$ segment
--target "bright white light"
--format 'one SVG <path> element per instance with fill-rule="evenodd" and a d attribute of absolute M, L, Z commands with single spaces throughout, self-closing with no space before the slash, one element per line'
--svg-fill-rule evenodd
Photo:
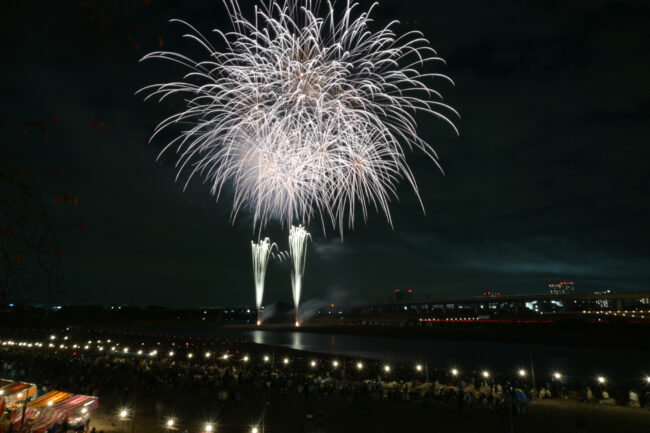
<path fill-rule="evenodd" d="M 645 378 L 647 383 L 650 383 L 650 376 L 648 376 Z"/>
<path fill-rule="evenodd" d="M 174 355 L 174 351 L 170 351 L 168 355 L 169 357 L 173 357 Z"/>
<path fill-rule="evenodd" d="M 416 364 L 416 370 L 419 372 L 421 372 L 423 368 L 422 365 L 418 364 L 417 366 Z"/>
<path fill-rule="evenodd" d="M 17 396 L 18 399 L 21 399 L 23 397 L 23 393 L 18 393 Z"/>
<path fill-rule="evenodd" d="M 174 425 L 174 420 L 171 418 L 169 418 L 166 422 L 167 429 L 168 428 L 172 428 Z"/>
<path fill-rule="evenodd" d="M 384 371 L 386 372 L 390 372 L 391 369 L 389 365 L 385 365 L 384 367 Z"/>
<path fill-rule="evenodd" d="M 248 362 L 249 361 L 249 357 L 248 356 L 244 356 L 243 359 L 244 362 Z"/>
<path fill-rule="evenodd" d="M 206 352 L 204 356 L 206 357 L 204 358 L 210 358 L 211 355 L 210 352 Z"/>
<path fill-rule="evenodd" d="M 270 359 L 269 356 L 264 356 L 264 362 L 269 362 Z"/>
<path fill-rule="evenodd" d="M 256 306 L 258 314 L 257 326 L 261 325 L 261 320 L 259 320 L 263 298 L 265 282 L 265 276 L 269 258 L 272 254 L 274 250 L 277 250 L 277 245 L 271 242 L 269 238 L 265 238 L 257 243 L 251 241 L 254 280 L 256 299 Z"/>
<path fill-rule="evenodd" d="M 597 378 L 598 382 L 602 384 L 606 382 L 606 381 L 605 377 L 601 376 L 600 376 Z"/>
<path fill-rule="evenodd" d="M 315 367 L 317 365 L 316 361 L 311 360 L 313 361 L 310 362 L 310 366 L 313 367 Z"/>
<path fill-rule="evenodd" d="M 489 377 L 489 373 L 488 371 L 484 371 L 483 370 L 482 375 L 484 378 L 488 378 Z"/>
<path fill-rule="evenodd" d="M 289 363 L 289 359 L 288 358 L 284 358 L 283 362 L 284 364 L 288 364 Z"/>
<path fill-rule="evenodd" d="M 362 362 L 358 362 L 356 365 L 358 370 L 364 369 L 363 368 L 363 364 Z"/>
<path fill-rule="evenodd" d="M 128 353 L 128 347 L 125 347 L 123 350 L 124 353 Z"/>
<path fill-rule="evenodd" d="M 258 428 L 256 427 L 252 427 L 251 429 L 251 433 L 258 433 Z"/>
<path fill-rule="evenodd" d="M 47 404 L 47 406 L 52 406 L 53 405 L 53 401 L 48 401 Z"/>
<path fill-rule="evenodd" d="M 213 428 L 214 427 L 210 424 L 206 424 L 204 429 L 206 433 L 207 432 L 212 432 Z"/>
<path fill-rule="evenodd" d="M 87 414 L 87 408 L 83 407 L 81 410 L 81 413 L 85 414 L 86 412 Z"/>
<path fill-rule="evenodd" d="M 397 34 L 396 21 L 383 27 L 373 21 L 372 9 L 362 10 L 353 2 L 324 2 L 313 0 L 259 1 L 255 15 L 247 18 L 236 0 L 227 0 L 228 14 L 233 28 L 218 32 L 226 41 L 223 51 L 218 51 L 188 23 L 189 36 L 208 51 L 202 60 L 194 61 L 185 54 L 164 51 L 150 53 L 143 59 L 157 59 L 179 63 L 188 69 L 181 79 L 153 85 L 143 89 L 148 95 L 161 101 L 168 96 L 184 96 L 186 103 L 179 112 L 168 117 L 157 126 L 154 135 L 183 124 L 183 129 L 163 151 L 176 151 L 179 159 L 177 166 L 187 170 L 188 177 L 203 175 L 217 197 L 227 184 L 233 188 L 233 219 L 244 209 L 252 211 L 254 226 L 263 226 L 271 219 L 277 219 L 289 226 L 293 223 L 321 219 L 342 231 L 344 225 L 353 227 L 356 213 L 365 216 L 374 207 L 391 222 L 389 204 L 395 196 L 399 179 L 404 179 L 419 196 L 415 179 L 406 159 L 407 150 L 417 148 L 435 161 L 437 157 L 433 148 L 418 135 L 416 113 L 423 113 L 455 127 L 450 119 L 458 114 L 442 101 L 442 95 L 433 88 L 433 80 L 452 81 L 425 66 L 442 62 L 419 32 Z"/>
<path fill-rule="evenodd" d="M 119 417 L 123 419 L 127 417 L 128 413 L 129 412 L 125 409 L 122 409 L 119 414 Z"/>
<path fill-rule="evenodd" d="M 527 374 L 526 370 L 522 369 L 521 368 L 518 372 L 518 375 L 521 377 L 525 377 Z"/>
<path fill-rule="evenodd" d="M 225 354 L 221 357 L 225 360 L 229 358 L 229 355 L 227 354 Z"/>
<path fill-rule="evenodd" d="M 307 250 L 307 243 L 311 236 L 301 224 L 297 227 L 291 226 L 289 237 L 289 253 L 292 265 L 291 274 L 291 281 L 295 312 L 295 326 L 300 327 L 299 309 L 302 287 L 302 281 L 304 274 Z"/>
<path fill-rule="evenodd" d="M 339 364 L 338 361 L 337 362 L 336 360 L 332 362 L 332 364 L 334 368 L 338 367 Z"/>
<path fill-rule="evenodd" d="M 558 380 L 562 378 L 562 377 L 561 373 L 557 372 L 554 372 L 553 375 L 554 379 Z"/>
<path fill-rule="evenodd" d="M 193 358 L 193 354 L 191 353 L 190 352 L 187 356 L 189 360 L 190 359 Z"/>
<path fill-rule="evenodd" d="M 137 353 L 138 355 L 142 355 L 143 351 L 142 350 L 138 350 Z"/>
<path fill-rule="evenodd" d="M 459 373 L 459 371 L 455 368 L 454 367 L 451 371 L 451 373 L 453 376 L 457 376 Z"/>

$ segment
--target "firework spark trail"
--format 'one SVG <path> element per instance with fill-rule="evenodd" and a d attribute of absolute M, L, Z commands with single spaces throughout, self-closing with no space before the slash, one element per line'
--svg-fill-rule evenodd
<path fill-rule="evenodd" d="M 257 319 L 257 325 L 261 325 L 261 309 L 263 298 L 266 272 L 269 259 L 273 254 L 273 250 L 277 250 L 277 244 L 271 243 L 269 238 L 266 238 L 256 243 L 251 241 L 251 243 L 255 290 L 256 297 Z"/>
<path fill-rule="evenodd" d="M 207 51 L 204 59 L 194 60 L 181 53 L 162 51 L 150 53 L 143 58 L 177 62 L 189 71 L 180 81 L 150 85 L 141 90 L 160 101 L 173 96 L 183 97 L 185 102 L 181 111 L 165 119 L 157 126 L 154 137 L 167 128 L 185 127 L 162 151 L 175 150 L 178 156 L 178 176 L 187 172 L 187 183 L 196 175 L 211 185 L 211 191 L 218 199 L 225 185 L 233 186 L 232 220 L 244 209 L 254 214 L 254 226 L 261 228 L 272 219 L 279 219 L 283 225 L 305 224 L 318 217 L 325 230 L 326 224 L 343 232 L 344 226 L 353 227 L 356 215 L 360 213 L 365 219 L 370 209 L 383 213 L 392 225 L 389 207 L 400 179 L 406 180 L 419 198 L 416 182 L 406 160 L 406 150 L 420 149 L 437 163 L 435 150 L 418 136 L 415 114 L 421 111 L 445 122 L 458 132 L 451 119 L 459 114 L 441 100 L 443 96 L 430 85 L 437 79 L 452 82 L 446 75 L 423 71 L 428 63 L 443 62 L 419 32 L 395 33 L 396 21 L 376 30 L 371 29 L 373 7 L 360 12 L 357 4 L 347 1 L 338 6 L 316 0 L 268 0 L 259 2 L 251 19 L 245 16 L 236 0 L 224 0 L 233 28 L 230 32 L 215 31 L 221 41 L 219 50 L 189 23 L 177 20 L 188 28 L 186 36 Z"/>
<path fill-rule="evenodd" d="M 311 237 L 303 226 L 292 226 L 290 230 L 289 239 L 289 252 L 292 263 L 291 280 L 292 290 L 295 309 L 295 325 L 300 327 L 300 320 L 299 309 L 302 286 L 302 281 L 304 274 L 307 250 L 307 242 Z"/>

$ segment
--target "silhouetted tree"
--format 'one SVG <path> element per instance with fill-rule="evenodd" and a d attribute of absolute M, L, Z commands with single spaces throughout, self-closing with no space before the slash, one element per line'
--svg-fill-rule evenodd
<path fill-rule="evenodd" d="M 51 177 L 59 175 L 54 168 L 38 168 L 31 170 L 23 157 L 13 151 L 0 150 L 0 301 L 4 304 L 11 298 L 24 302 L 26 291 L 45 285 L 50 296 L 59 290 L 59 283 L 61 279 L 60 267 L 63 256 L 60 244 L 60 238 L 65 231 L 77 228 L 85 231 L 85 224 L 64 222 L 67 218 L 54 209 L 59 206 L 77 206 L 79 199 L 68 194 L 57 194 L 49 191 L 38 183 L 47 183 L 47 178 L 36 180 L 35 173 Z M 23 122 L 4 119 L 0 119 L 0 125 L 11 123 L 23 129 L 23 136 L 35 129 L 47 138 L 58 121 L 54 118 L 49 122 Z"/>

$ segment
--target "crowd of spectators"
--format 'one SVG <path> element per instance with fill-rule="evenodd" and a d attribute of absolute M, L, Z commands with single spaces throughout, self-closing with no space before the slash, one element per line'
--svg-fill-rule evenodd
<path fill-rule="evenodd" d="M 315 362 L 313 354 L 232 341 L 214 350 L 212 357 L 197 355 L 190 359 L 189 352 L 177 349 L 176 357 L 167 356 L 169 348 L 161 349 L 155 356 L 146 351 L 141 355 L 134 351 L 106 350 L 99 351 L 94 343 L 92 348 L 84 350 L 81 341 L 76 351 L 68 340 L 65 349 L 50 347 L 0 346 L 0 377 L 36 383 L 39 387 L 39 394 L 55 389 L 80 394 L 93 395 L 115 401 L 115 397 L 135 394 L 156 395 L 168 394 L 209 396 L 223 406 L 244 404 L 250 395 L 262 393 L 280 404 L 290 395 L 317 404 L 319 400 L 338 398 L 350 403 L 379 399 L 415 402 L 424 406 L 441 404 L 465 411 L 477 406 L 487 407 L 496 412 L 510 412 L 515 418 L 526 412 L 531 400 L 543 398 L 570 399 L 593 403 L 618 405 L 649 409 L 650 387 L 628 390 L 606 384 L 594 385 L 566 383 L 565 379 L 539 383 L 534 390 L 529 376 L 506 377 L 479 371 L 465 373 L 427 368 L 390 367 L 371 360 L 341 360 L 335 366 L 331 360 Z M 128 341 L 119 347 L 134 346 L 134 341 Z"/>

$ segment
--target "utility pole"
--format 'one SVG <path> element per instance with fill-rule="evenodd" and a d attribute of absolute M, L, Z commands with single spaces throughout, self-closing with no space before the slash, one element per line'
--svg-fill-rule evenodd
<path fill-rule="evenodd" d="M 535 375 L 533 358 L 532 351 L 532 346 L 533 345 L 529 344 L 529 357 L 530 361 L 531 375 L 533 388 L 533 392 L 536 393 L 537 390 L 536 385 Z"/>
<path fill-rule="evenodd" d="M 138 379 L 138 371 L 140 370 L 136 370 L 134 389 L 134 399 L 133 404 L 131 433 L 135 433 L 135 420 L 136 416 L 135 416 L 137 408 L 137 401 Z"/>

